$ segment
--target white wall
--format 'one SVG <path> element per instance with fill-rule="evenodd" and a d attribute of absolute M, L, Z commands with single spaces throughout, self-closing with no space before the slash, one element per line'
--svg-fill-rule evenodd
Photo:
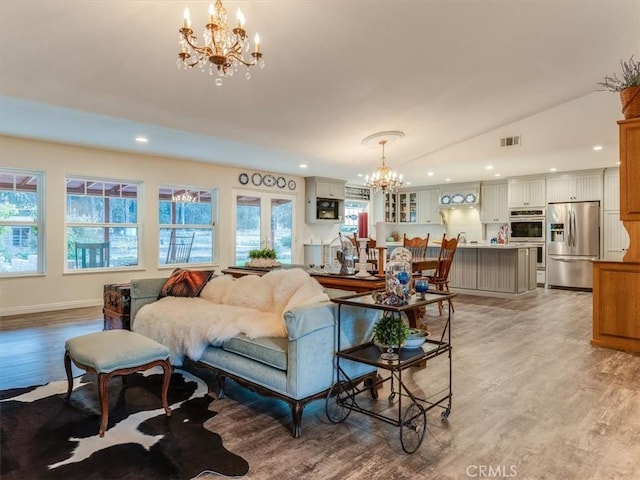
<path fill-rule="evenodd" d="M 483 240 L 483 236 L 482 225 L 480 221 L 479 212 L 478 208 L 457 208 L 453 209 L 444 209 L 443 212 L 447 228 L 447 237 L 454 237 L 463 231 L 466 235 L 467 241 L 479 241 Z"/>
<path fill-rule="evenodd" d="M 218 272 L 232 263 L 235 230 L 228 227 L 233 224 L 232 188 L 240 188 L 237 175 L 244 170 L 211 164 L 72 146 L 0 136 L 0 147 L 3 167 L 43 171 L 45 186 L 46 243 L 45 250 L 45 275 L 0 278 L 0 315 L 6 315 L 87 306 L 102 305 L 103 284 L 126 282 L 134 278 L 166 277 L 174 267 L 158 268 L 158 185 L 172 184 L 219 189 L 219 263 L 211 266 Z M 131 270 L 119 271 L 64 273 L 65 253 L 65 178 L 68 174 L 118 180 L 141 180 L 143 184 L 141 195 L 142 222 L 139 266 Z M 304 196 L 304 178 L 288 176 L 296 181 L 296 225 L 292 241 L 293 263 L 303 263 Z M 274 193 L 274 188 L 264 190 Z"/>

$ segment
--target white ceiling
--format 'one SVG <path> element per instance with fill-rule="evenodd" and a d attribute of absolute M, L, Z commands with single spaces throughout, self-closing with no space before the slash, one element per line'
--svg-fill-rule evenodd
<path fill-rule="evenodd" d="M 496 172 L 509 176 L 542 173 L 554 167 L 559 171 L 614 166 L 618 152 L 616 120 L 622 119 L 617 95 L 596 91 L 603 77 L 618 70 L 620 59 L 640 58 L 640 0 L 584 0 L 426 1 L 410 0 L 224 1 L 232 19 L 237 6 L 242 7 L 250 36 L 259 31 L 266 67 L 245 80 L 243 71 L 217 88 L 209 74 L 176 69 L 178 31 L 185 6 L 189 7 L 195 33 L 202 34 L 209 2 L 192 0 L 170 1 L 69 1 L 0 0 L 0 133 L 129 151 L 149 153 L 296 175 L 323 175 L 361 184 L 358 174 L 371 173 L 380 162 L 380 148 L 360 145 L 363 138 L 381 130 L 402 130 L 406 137 L 387 148 L 387 164 L 404 174 L 413 185 L 493 179 Z M 500 136 L 521 135 L 521 147 L 499 148 Z M 149 144 L 135 144 L 135 135 L 147 135 Z M 591 150 L 596 143 L 605 146 L 601 152 Z"/>

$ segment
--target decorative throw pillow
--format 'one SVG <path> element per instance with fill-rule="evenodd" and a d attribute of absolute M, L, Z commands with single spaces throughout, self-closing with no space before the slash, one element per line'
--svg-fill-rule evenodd
<path fill-rule="evenodd" d="M 205 285 L 215 272 L 211 270 L 204 270 L 200 271 L 192 270 L 184 270 L 180 268 L 176 268 L 172 273 L 165 283 L 160 292 L 158 299 L 168 296 L 183 297 L 197 297 Z"/>

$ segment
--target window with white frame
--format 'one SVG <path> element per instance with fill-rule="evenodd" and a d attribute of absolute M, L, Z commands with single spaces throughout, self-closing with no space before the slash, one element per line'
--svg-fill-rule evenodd
<path fill-rule="evenodd" d="M 139 206 L 140 182 L 78 178 L 66 178 L 66 229 L 67 239 L 66 270 L 119 268 L 137 266 L 139 262 Z"/>
<path fill-rule="evenodd" d="M 44 225 L 43 202 L 43 174 L 39 172 L 0 168 L 0 275 L 5 276 L 44 272 L 44 243 L 43 239 Z"/>
<path fill-rule="evenodd" d="M 216 189 L 209 190 L 192 187 L 183 187 L 164 185 L 159 187 L 159 265 L 182 264 L 196 264 L 213 263 L 215 259 L 214 252 L 214 247 L 216 243 L 217 193 Z"/>

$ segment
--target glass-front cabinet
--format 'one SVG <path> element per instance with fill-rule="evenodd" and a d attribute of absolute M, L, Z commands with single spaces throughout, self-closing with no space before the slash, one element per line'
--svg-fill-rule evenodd
<path fill-rule="evenodd" d="M 387 223 L 397 223 L 397 193 L 384 192 L 384 221 Z"/>
<path fill-rule="evenodd" d="M 418 192 L 402 192 L 397 194 L 398 208 L 398 223 L 407 223 L 414 224 L 418 222 Z"/>

